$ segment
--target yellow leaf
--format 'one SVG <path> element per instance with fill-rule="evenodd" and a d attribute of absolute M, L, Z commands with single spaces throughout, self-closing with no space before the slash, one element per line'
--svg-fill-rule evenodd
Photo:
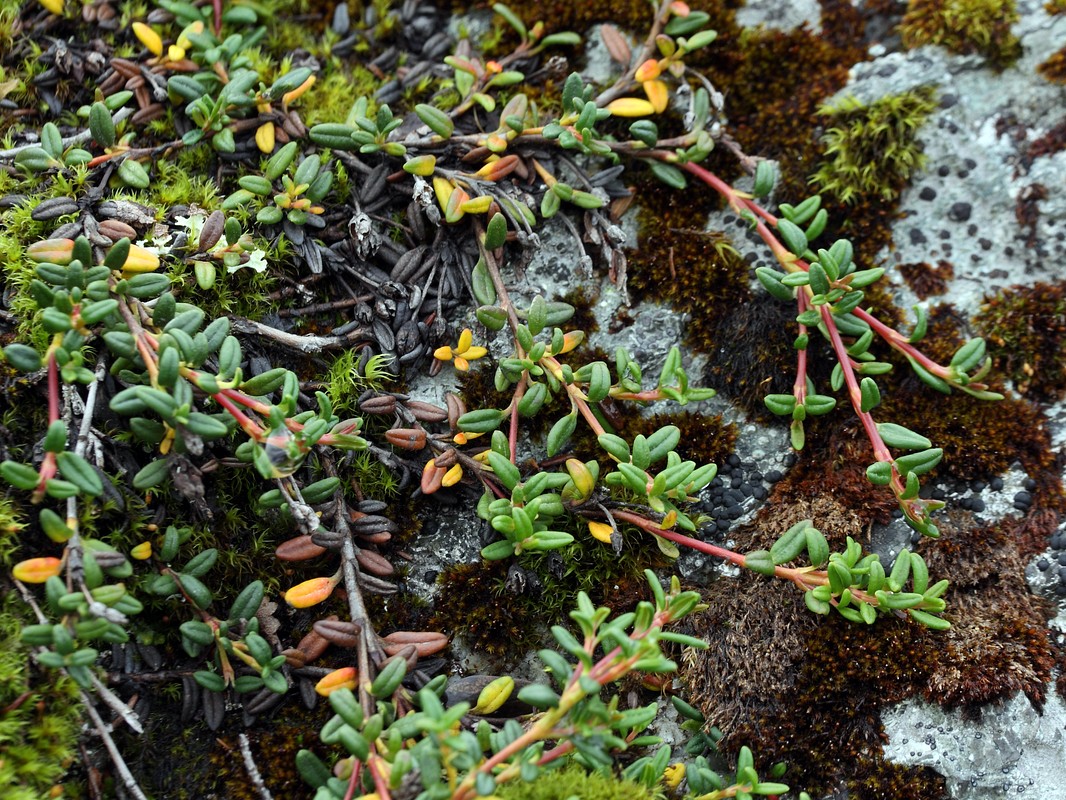
<path fill-rule="evenodd" d="M 287 603 L 294 608 L 306 608 L 317 604 L 329 598 L 336 584 L 335 578 L 315 578 L 304 582 L 288 590 L 284 596 Z"/>
<path fill-rule="evenodd" d="M 163 43 L 160 35 L 147 25 L 141 22 L 134 22 L 131 27 L 138 40 L 155 56 L 161 56 L 163 51 Z"/>
<path fill-rule="evenodd" d="M 189 34 L 199 34 L 204 31 L 205 26 L 203 21 L 197 20 L 186 27 L 179 36 L 176 43 L 178 47 L 180 47 L 187 51 L 192 45 L 191 41 L 188 37 Z"/>
<path fill-rule="evenodd" d="M 444 178 L 438 176 L 433 178 L 433 186 L 437 201 L 442 211 L 446 210 L 450 198 L 455 188 L 451 182 Z"/>
<path fill-rule="evenodd" d="M 64 0 L 39 0 L 40 4 L 47 10 L 54 15 L 61 16 L 63 11 Z"/>
<path fill-rule="evenodd" d="M 595 487 L 595 477 L 584 463 L 576 459 L 571 458 L 566 461 L 565 466 L 568 473 L 580 498 L 583 499 L 590 496 Z"/>
<path fill-rule="evenodd" d="M 155 271 L 159 268 L 160 264 L 158 256 L 150 251 L 138 245 L 130 245 L 129 252 L 126 261 L 122 267 L 122 272 L 127 273 L 143 273 Z"/>
<path fill-rule="evenodd" d="M 343 688 L 355 690 L 358 684 L 358 671 L 353 667 L 345 667 L 334 670 L 323 677 L 315 686 L 315 691 L 321 696 L 327 696 L 334 691 Z"/>
<path fill-rule="evenodd" d="M 493 198 L 488 195 L 481 195 L 464 202 L 460 207 L 463 212 L 473 214 L 478 214 L 487 212 L 493 202 Z"/>
<path fill-rule="evenodd" d="M 460 481 L 463 474 L 462 469 L 460 464 L 456 463 L 447 471 L 441 481 L 441 485 L 447 487 L 454 485 Z"/>
<path fill-rule="evenodd" d="M 152 545 L 150 541 L 144 541 L 134 547 L 130 552 L 131 557 L 137 560 L 146 560 L 150 558 L 152 554 Z"/>
<path fill-rule="evenodd" d="M 461 332 L 458 342 L 457 352 L 464 353 L 471 347 L 473 334 L 471 329 L 467 328 Z"/>
<path fill-rule="evenodd" d="M 655 112 L 655 107 L 647 100 L 636 98 L 619 98 L 608 104 L 606 108 L 615 116 L 626 117 L 639 117 L 651 115 Z"/>
<path fill-rule="evenodd" d="M 669 90 L 665 82 L 658 80 L 654 80 L 643 83 L 643 87 L 646 94 L 656 113 L 661 113 L 666 110 L 669 102 Z"/>
<path fill-rule="evenodd" d="M 15 578 L 25 583 L 44 583 L 51 577 L 60 575 L 62 560 L 52 557 L 39 557 L 20 562 L 13 567 L 13 574 Z"/>
<path fill-rule="evenodd" d="M 175 44 L 168 47 L 167 54 L 167 60 L 174 62 L 182 61 L 186 55 L 186 49 Z"/>
<path fill-rule="evenodd" d="M 275 127 L 273 121 L 269 121 L 258 127 L 254 138 L 260 151 L 265 154 L 271 154 L 275 146 Z"/>
<path fill-rule="evenodd" d="M 443 361 L 450 361 L 453 356 L 453 351 L 451 347 L 447 346 L 441 346 L 434 351 L 434 358 Z"/>
<path fill-rule="evenodd" d="M 611 543 L 611 537 L 614 532 L 614 530 L 610 524 L 594 521 L 588 523 L 589 530 L 592 536 L 599 541 L 609 544 Z"/>
<path fill-rule="evenodd" d="M 486 715 L 496 711 L 508 700 L 515 686 L 515 680 L 509 676 L 502 676 L 494 680 L 484 687 L 480 693 L 476 704 L 470 711 L 475 714 Z"/>
<path fill-rule="evenodd" d="M 678 514 L 676 510 L 672 510 L 666 514 L 660 524 L 660 529 L 666 530 L 673 527 L 676 523 Z"/>

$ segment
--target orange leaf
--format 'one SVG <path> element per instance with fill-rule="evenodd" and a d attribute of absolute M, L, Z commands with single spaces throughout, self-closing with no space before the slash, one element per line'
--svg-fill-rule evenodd
<path fill-rule="evenodd" d="M 62 560 L 52 557 L 40 557 L 23 561 L 15 565 L 12 572 L 15 578 L 25 583 L 44 583 L 51 577 L 60 575 Z"/>
<path fill-rule="evenodd" d="M 345 667 L 334 670 L 323 677 L 315 686 L 315 691 L 322 696 L 327 696 L 334 691 L 342 688 L 346 688 L 350 690 L 355 690 L 358 684 L 358 671 L 353 667 Z"/>
<path fill-rule="evenodd" d="M 666 109 L 669 102 L 669 91 L 667 86 L 662 80 L 652 80 L 643 83 L 644 90 L 656 113 L 662 113 Z"/>
<path fill-rule="evenodd" d="M 287 603 L 294 608 L 306 608 L 322 602 L 330 597 L 337 583 L 336 578 L 315 578 L 304 582 L 288 590 L 284 596 Z"/>
<path fill-rule="evenodd" d="M 635 80 L 642 83 L 656 79 L 661 75 L 662 69 L 658 60 L 654 59 L 647 59 L 636 70 L 634 76 Z"/>

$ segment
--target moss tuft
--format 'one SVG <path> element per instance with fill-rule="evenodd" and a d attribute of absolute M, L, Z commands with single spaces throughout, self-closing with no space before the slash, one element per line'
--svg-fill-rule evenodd
<path fill-rule="evenodd" d="M 828 120 L 829 127 L 823 136 L 826 159 L 810 179 L 821 190 L 835 195 L 841 202 L 850 203 L 862 196 L 878 196 L 888 200 L 897 198 L 914 173 L 922 167 L 925 160 L 915 134 L 936 107 L 934 90 L 928 86 L 895 95 L 888 95 L 866 105 L 853 97 L 847 97 L 831 105 L 822 106 L 818 112 Z"/>
<path fill-rule="evenodd" d="M 542 772 L 536 780 L 530 783 L 519 780 L 515 780 L 502 785 L 494 793 L 502 800 L 565 800 L 576 797 L 582 800 L 652 800 L 656 796 L 639 783 L 596 772 L 588 772 L 576 764 L 558 769 Z"/>
<path fill-rule="evenodd" d="M 900 274 L 906 283 L 915 293 L 921 301 L 931 296 L 943 294 L 947 289 L 948 282 L 954 278 L 954 267 L 949 261 L 939 260 L 935 266 L 927 262 L 921 262 L 902 264 L 898 266 Z"/>
<path fill-rule="evenodd" d="M 981 54 L 998 70 L 1013 64 L 1022 53 L 1021 43 L 1011 30 L 1011 25 L 1019 20 L 1015 0 L 911 0 L 901 23 L 900 30 L 904 45 L 911 48 L 929 44 L 941 45 L 958 54 Z"/>
<path fill-rule="evenodd" d="M 1018 392 L 1037 400 L 1054 400 L 1066 394 L 1066 281 L 1013 287 L 986 299 L 981 310 L 974 320 L 977 329 L 986 338 L 996 370 L 1009 376 Z"/>

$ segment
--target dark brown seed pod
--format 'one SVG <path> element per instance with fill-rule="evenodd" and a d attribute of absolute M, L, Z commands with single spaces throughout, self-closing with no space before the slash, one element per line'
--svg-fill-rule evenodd
<path fill-rule="evenodd" d="M 244 711 L 248 714 L 256 716 L 260 716 L 267 713 L 279 705 L 284 699 L 284 694 L 278 694 L 269 689 L 265 688 L 244 704 Z"/>
<path fill-rule="evenodd" d="M 280 544 L 275 551 L 275 555 L 279 560 L 291 562 L 307 560 L 322 555 L 327 552 L 327 548 L 313 542 L 311 535 L 303 535 L 288 540 Z"/>
<path fill-rule="evenodd" d="M 138 64 L 127 59 L 121 58 L 112 58 L 111 65 L 115 72 L 128 79 L 140 74 L 140 68 Z"/>
<path fill-rule="evenodd" d="M 46 199 L 35 207 L 31 213 L 31 219 L 41 222 L 53 220 L 61 216 L 77 212 L 79 209 L 77 202 L 72 199 L 64 197 Z"/>
<path fill-rule="evenodd" d="M 138 72 L 127 80 L 125 87 L 128 90 L 136 92 L 139 89 L 143 88 L 145 84 L 145 77 Z"/>
<path fill-rule="evenodd" d="M 305 663 L 312 662 L 321 656 L 329 646 L 329 641 L 312 628 L 296 645 L 296 649 L 305 655 Z M 335 615 L 331 615 L 323 621 L 335 621 L 339 618 Z"/>
<path fill-rule="evenodd" d="M 423 631 L 419 632 L 403 631 L 396 631 L 383 638 L 383 643 L 386 654 L 390 656 L 398 654 L 409 645 L 414 645 L 420 658 L 442 651 L 449 643 L 448 637 L 442 633 Z"/>
<path fill-rule="evenodd" d="M 414 278 L 420 270 L 427 247 L 424 245 L 419 245 L 400 256 L 390 273 L 391 280 L 398 282 L 407 282 Z"/>
<path fill-rule="evenodd" d="M 367 591 L 381 595 L 392 595 L 398 593 L 398 586 L 382 579 L 366 573 L 359 573 L 357 577 L 358 584 Z"/>
<path fill-rule="evenodd" d="M 427 440 L 427 436 L 425 430 L 421 428 L 394 428 L 386 431 L 385 436 L 386 440 L 395 447 L 412 451 L 420 451 L 426 446 Z"/>
<path fill-rule="evenodd" d="M 210 250 L 220 239 L 224 231 L 225 223 L 225 214 L 220 210 L 215 210 L 205 220 L 201 229 L 199 241 L 197 247 L 197 252 L 205 252 Z"/>
<path fill-rule="evenodd" d="M 334 531 L 323 528 L 321 528 L 311 535 L 311 540 L 314 544 L 329 550 L 334 551 L 338 550 L 343 546 L 344 534 L 338 531 Z"/>
<path fill-rule="evenodd" d="M 353 648 L 358 645 L 361 632 L 361 628 L 357 623 L 349 621 L 342 621 L 338 619 L 317 620 L 313 626 L 313 630 L 331 643 L 339 647 Z"/>
<path fill-rule="evenodd" d="M 132 227 L 125 223 L 117 220 L 105 219 L 98 224 L 98 233 L 113 242 L 126 238 L 133 240 L 137 238 L 137 233 Z"/>
<path fill-rule="evenodd" d="M 384 415 L 394 413 L 397 401 L 393 395 L 389 394 L 379 394 L 370 397 L 360 402 L 359 407 L 363 413 Z"/>
<path fill-rule="evenodd" d="M 376 533 L 382 531 L 387 531 L 394 534 L 399 532 L 399 528 L 393 521 L 386 517 L 379 515 L 363 515 L 351 521 L 351 527 L 354 532 L 360 535 L 364 535 Z"/>
<path fill-rule="evenodd" d="M 395 653 L 381 660 L 376 666 L 379 672 L 385 668 L 391 662 L 397 660 L 402 660 L 406 662 L 407 673 L 409 673 L 414 670 L 418 662 L 418 649 L 413 645 L 407 645 Z"/>
<path fill-rule="evenodd" d="M 466 413 L 466 407 L 464 401 L 452 392 L 448 392 L 445 396 L 449 426 L 452 431 L 457 430 L 457 419 Z"/>
<path fill-rule="evenodd" d="M 378 577 L 389 577 L 395 574 L 395 568 L 389 561 L 379 554 L 373 551 L 363 549 L 356 553 L 356 559 L 362 571 Z"/>
<path fill-rule="evenodd" d="M 313 709 L 317 706 L 318 698 L 314 682 L 305 677 L 300 677 L 297 682 L 298 689 L 302 703 L 309 710 Z"/>
<path fill-rule="evenodd" d="M 215 731 L 220 727 L 224 719 L 225 713 L 225 703 L 223 693 L 211 691 L 203 691 L 201 694 L 201 702 L 205 718 L 205 722 L 210 730 Z"/>
<path fill-rule="evenodd" d="M 157 103 L 152 103 L 138 110 L 130 119 L 131 124 L 136 125 L 146 124 L 159 118 L 165 113 L 164 105 Z"/>
<path fill-rule="evenodd" d="M 392 534 L 387 531 L 382 531 L 371 534 L 360 534 L 361 541 L 372 544 L 384 544 L 392 539 Z"/>
<path fill-rule="evenodd" d="M 281 654 L 285 656 L 286 664 L 293 669 L 302 669 L 306 664 L 308 659 L 305 653 L 297 648 L 286 648 Z"/>
<path fill-rule="evenodd" d="M 445 421 L 448 417 L 448 411 L 436 405 L 421 401 L 409 400 L 403 404 L 417 421 L 431 423 L 437 423 Z"/>
<path fill-rule="evenodd" d="M 378 500 L 364 500 L 359 502 L 357 506 L 358 512 L 365 514 L 383 514 L 387 509 L 387 504 Z"/>
<path fill-rule="evenodd" d="M 107 569 L 119 567 L 126 563 L 127 560 L 125 555 L 116 551 L 99 551 L 93 552 L 93 556 L 99 566 L 103 569 Z"/>
<path fill-rule="evenodd" d="M 458 456 L 456 450 L 450 447 L 449 448 L 437 456 L 433 461 L 436 467 L 443 469 L 447 469 L 453 466 L 457 461 Z"/>
<path fill-rule="evenodd" d="M 194 717 L 196 710 L 201 706 L 201 699 L 200 694 L 202 689 L 191 676 L 186 675 L 181 678 L 182 686 L 182 703 L 180 715 L 181 722 L 188 722 Z"/>

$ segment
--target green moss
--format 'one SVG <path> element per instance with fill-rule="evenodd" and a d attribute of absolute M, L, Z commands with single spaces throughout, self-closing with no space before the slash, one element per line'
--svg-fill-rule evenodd
<path fill-rule="evenodd" d="M 850 203 L 862 196 L 879 196 L 887 200 L 895 199 L 914 173 L 922 167 L 925 160 L 915 134 L 936 107 L 935 94 L 933 88 L 924 87 L 895 95 L 888 95 L 867 105 L 852 97 L 821 107 L 818 113 L 827 118 L 830 126 L 823 136 L 826 159 L 810 179 L 820 190 L 831 193 L 844 203 Z"/>
<path fill-rule="evenodd" d="M 371 97 L 380 82 L 368 69 L 357 63 L 347 68 L 333 71 L 312 86 L 301 99 L 301 116 L 308 127 L 321 123 L 332 122 L 343 122 L 357 99 L 364 96 Z"/>
<path fill-rule="evenodd" d="M 27 609 L 18 602 L 12 589 L 4 587 L 0 609 L 0 710 L 0 753 L 0 795 L 11 800 L 34 800 L 49 796 L 52 789 L 60 784 L 76 752 L 76 743 L 81 730 L 81 710 L 76 684 L 52 670 L 39 670 L 31 664 L 30 651 L 19 642 L 21 627 L 32 622 L 24 616 Z"/>
<path fill-rule="evenodd" d="M 1011 27 L 1019 18 L 1014 0 L 911 0 L 899 28 L 905 46 L 911 48 L 929 44 L 941 45 L 955 53 L 964 54 L 976 53 L 982 55 L 998 70 L 1013 64 L 1022 53 L 1021 43 L 1011 31 Z"/>
<path fill-rule="evenodd" d="M 544 772 L 534 781 L 530 783 L 517 780 L 504 784 L 494 792 L 502 800 L 568 800 L 575 797 L 584 800 L 652 800 L 657 796 L 641 784 L 596 772 L 588 772 L 578 765 L 571 765 L 562 768 Z"/>
<path fill-rule="evenodd" d="M 1054 400 L 1066 394 L 1066 281 L 1013 287 L 985 299 L 981 310 L 973 320 L 978 332 L 986 338 L 989 354 L 994 360 L 995 370 L 1010 377 L 1019 393 L 1037 400 Z"/>

